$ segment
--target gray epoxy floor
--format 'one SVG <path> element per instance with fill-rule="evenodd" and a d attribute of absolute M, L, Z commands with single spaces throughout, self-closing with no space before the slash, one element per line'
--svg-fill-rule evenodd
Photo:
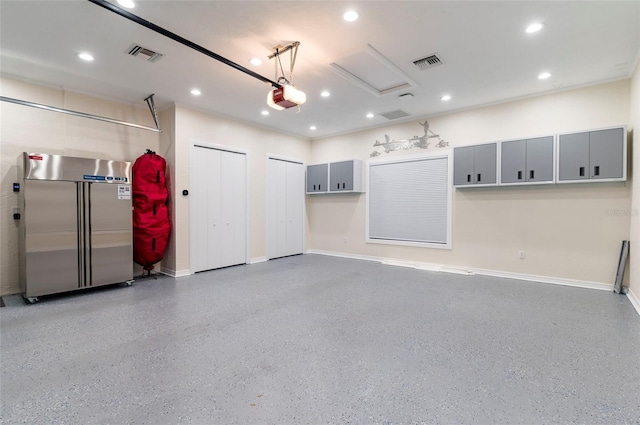
<path fill-rule="evenodd" d="M 115 287 L 45 299 L 36 305 L 25 305 L 18 297 L 5 297 L 6 307 L 0 309 L 1 333 L 1 424 L 431 424 L 640 424 L 640 318 L 626 297 L 606 292 L 476 276 L 461 276 L 386 266 L 371 262 L 307 255 L 213 271 L 178 279 L 166 277 L 138 282 L 132 287 Z"/>

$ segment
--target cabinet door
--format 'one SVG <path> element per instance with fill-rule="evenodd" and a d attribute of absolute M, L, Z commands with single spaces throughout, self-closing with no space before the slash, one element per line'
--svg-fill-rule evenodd
<path fill-rule="evenodd" d="M 538 182 L 553 181 L 553 136 L 532 139 L 527 139 L 526 144 L 526 182 Z"/>
<path fill-rule="evenodd" d="M 469 146 L 463 147 L 454 148 L 454 185 L 469 185 L 473 184 L 474 164 L 474 146 Z"/>
<path fill-rule="evenodd" d="M 304 217 L 304 194 L 302 191 L 304 175 L 304 169 L 302 164 L 287 162 L 283 162 L 286 167 L 286 246 L 285 255 L 293 255 L 303 253 Z"/>
<path fill-rule="evenodd" d="M 343 162 L 337 162 L 335 163 L 331 163 L 329 167 L 330 171 L 329 176 L 330 182 L 329 191 L 342 191 L 343 179 Z"/>
<path fill-rule="evenodd" d="M 131 212 L 131 199 L 118 199 L 118 184 L 86 183 L 90 193 L 91 205 L 90 211 L 91 219 L 90 225 L 91 229 L 91 249 L 90 253 L 91 263 L 91 280 L 86 283 L 95 286 L 126 281 L 133 278 L 133 264 Z"/>
<path fill-rule="evenodd" d="M 349 191 L 353 190 L 354 186 L 354 161 L 346 161 L 341 163 L 342 167 L 341 173 L 342 173 L 342 183 L 341 189 L 344 190 Z"/>
<path fill-rule="evenodd" d="M 527 161 L 527 140 L 515 140 L 515 141 L 502 142 L 501 165 L 501 183 L 517 183 L 527 181 L 525 176 Z"/>
<path fill-rule="evenodd" d="M 475 146 L 474 153 L 475 157 L 474 164 L 474 170 L 473 179 L 475 184 L 492 184 L 496 183 L 496 173 L 497 151 L 497 144 L 493 143 L 494 144 L 479 145 Z"/>
<path fill-rule="evenodd" d="M 321 190 L 321 186 L 322 166 L 324 164 L 319 164 L 317 165 L 311 165 L 307 167 L 307 183 L 306 192 L 316 192 Z"/>
<path fill-rule="evenodd" d="M 26 273 L 26 296 L 36 296 L 71 290 L 79 288 L 79 274 L 77 188 L 74 182 L 58 181 L 24 180 L 24 202 Z"/>
<path fill-rule="evenodd" d="M 589 162 L 589 132 L 563 135 L 559 136 L 559 180 L 583 180 L 589 178 L 588 172 Z"/>
<path fill-rule="evenodd" d="M 590 148 L 589 167 L 589 178 L 594 179 L 621 178 L 623 171 L 623 129 L 621 128 L 589 132 L 589 144 Z"/>
<path fill-rule="evenodd" d="M 328 176 L 328 164 L 317 164 L 315 165 L 311 165 L 307 167 L 307 192 L 327 192 Z"/>
<path fill-rule="evenodd" d="M 330 191 L 352 191 L 354 187 L 354 181 L 353 177 L 354 169 L 354 161 L 343 161 L 330 164 Z"/>

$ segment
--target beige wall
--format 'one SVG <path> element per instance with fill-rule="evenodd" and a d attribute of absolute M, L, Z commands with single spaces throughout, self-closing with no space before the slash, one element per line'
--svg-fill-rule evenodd
<path fill-rule="evenodd" d="M 621 241 L 629 237 L 631 195 L 630 184 L 626 183 L 583 184 L 454 190 L 453 201 L 453 248 L 449 250 L 396 246 L 365 243 L 365 195 L 320 195 L 308 197 L 310 230 L 308 249 L 344 253 L 350 255 L 394 259 L 412 262 L 430 263 L 600 283 L 612 283 L 615 276 Z M 629 124 L 630 97 L 630 80 L 624 80 L 610 83 L 429 118 L 431 129 L 450 143 L 451 147 L 486 142 Z M 385 133 L 393 139 L 405 139 L 422 134 L 422 127 L 414 121 L 313 141 L 311 153 L 314 163 L 355 158 L 367 161 L 376 140 L 384 140 Z M 380 156 L 421 154 L 438 150 L 430 147 L 429 151 L 414 149 Z M 525 250 L 526 259 L 518 259 L 518 250 Z"/>
<path fill-rule="evenodd" d="M 308 162 L 310 157 L 310 148 L 308 140 L 279 133 L 225 118 L 219 117 L 178 105 L 172 110 L 165 113 L 175 116 L 175 136 L 173 141 L 163 138 L 162 150 L 170 161 L 170 176 L 172 195 L 175 203 L 172 207 L 174 230 L 171 248 L 167 254 L 164 264 L 167 273 L 180 276 L 190 273 L 189 214 L 189 198 L 182 195 L 182 189 L 189 189 L 190 171 L 190 151 L 194 142 L 220 145 L 247 152 L 248 159 L 249 223 L 249 241 L 250 259 L 256 260 L 263 259 L 266 255 L 266 167 L 268 154 L 281 156 Z"/>
<path fill-rule="evenodd" d="M 631 219 L 630 244 L 630 297 L 635 303 L 636 308 L 640 312 L 640 147 L 636 146 L 632 151 L 632 168 L 633 184 L 632 205 L 630 213 Z M 640 140 L 640 60 L 631 79 L 631 84 L 630 95 L 631 99 L 630 116 L 630 129 L 633 133 L 633 139 Z"/>
<path fill-rule="evenodd" d="M 0 102 L 0 241 L 0 296 L 18 292 L 18 224 L 12 217 L 12 208 L 18 206 L 18 198 L 12 191 L 12 183 L 17 181 L 17 161 L 23 151 L 30 151 L 62 155 L 132 161 L 145 152 L 145 148 L 157 149 L 159 145 L 158 133 L 113 124 L 4 102 Z M 154 126 L 150 113 L 141 98 L 140 106 L 106 100 L 66 91 L 59 88 L 41 86 L 3 77 L 0 81 L 0 92 L 2 96 L 24 100 L 150 126 Z"/>

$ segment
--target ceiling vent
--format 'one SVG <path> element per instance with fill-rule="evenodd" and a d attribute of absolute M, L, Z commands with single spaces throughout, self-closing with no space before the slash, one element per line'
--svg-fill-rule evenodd
<path fill-rule="evenodd" d="M 380 115 L 390 120 L 392 120 L 405 117 L 412 115 L 400 109 L 397 110 L 379 114 Z"/>
<path fill-rule="evenodd" d="M 132 44 L 127 51 L 129 55 L 138 57 L 146 60 L 150 62 L 155 62 L 164 56 L 163 55 L 142 46 L 136 44 Z"/>
<path fill-rule="evenodd" d="M 421 70 L 426 70 L 433 67 L 440 65 L 444 63 L 437 55 L 438 54 L 433 54 L 431 55 L 426 57 L 415 61 L 413 63 Z"/>

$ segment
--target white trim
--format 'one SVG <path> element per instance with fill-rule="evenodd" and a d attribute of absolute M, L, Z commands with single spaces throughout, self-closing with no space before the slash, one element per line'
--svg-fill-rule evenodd
<path fill-rule="evenodd" d="M 586 281 L 546 276 L 534 275 L 500 271 L 474 268 L 468 268 L 468 270 L 480 275 L 528 281 L 542 283 L 591 289 L 609 291 L 613 292 L 613 284 L 589 281 Z"/>
<path fill-rule="evenodd" d="M 613 284 L 553 277 L 483 269 L 450 265 L 443 265 L 437 264 L 406 261 L 379 257 L 355 255 L 354 254 L 316 250 L 308 250 L 308 254 L 315 254 L 379 262 L 385 265 L 408 267 L 423 270 L 467 275 L 471 275 L 475 274 L 487 276 L 529 281 L 533 282 L 600 290 L 609 291 L 613 291 Z"/>
<path fill-rule="evenodd" d="M 344 258 L 351 259 L 362 260 L 376 262 L 381 262 L 382 258 L 369 256 L 354 254 L 346 253 L 320 250 L 308 249 L 305 254 L 312 254 L 328 256 Z"/>
<path fill-rule="evenodd" d="M 453 150 L 442 151 L 412 155 L 371 159 L 366 161 L 365 180 L 365 243 L 421 247 L 425 248 L 446 249 L 451 251 L 452 247 L 453 198 Z M 371 165 L 418 161 L 428 159 L 437 159 L 446 157 L 448 178 L 447 185 L 447 218 L 446 243 L 421 242 L 415 241 L 372 239 L 369 234 L 369 213 L 370 191 L 370 169 Z"/>
<path fill-rule="evenodd" d="M 190 275 L 193 274 L 190 270 L 183 270 L 177 271 L 170 269 L 168 269 L 163 267 L 160 269 L 160 273 L 176 278 L 185 277 Z"/>
<path fill-rule="evenodd" d="M 261 256 L 263 257 L 255 257 L 250 259 L 248 263 L 249 264 L 255 264 L 264 262 L 268 261 L 268 258 L 265 256 Z"/>
<path fill-rule="evenodd" d="M 629 289 L 628 293 L 626 294 L 633 307 L 634 307 L 636 311 L 640 316 L 640 297 L 637 296 L 633 291 Z"/>

